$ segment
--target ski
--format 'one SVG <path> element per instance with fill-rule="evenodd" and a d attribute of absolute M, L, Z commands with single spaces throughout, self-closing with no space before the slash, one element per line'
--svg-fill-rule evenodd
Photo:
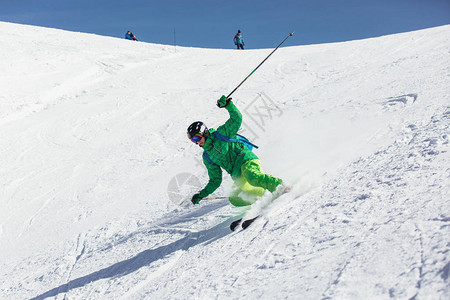
<path fill-rule="evenodd" d="M 243 218 L 240 218 L 234 221 L 230 224 L 230 227 L 231 231 L 235 231 L 238 226 L 241 225 L 242 229 L 245 229 L 249 227 L 254 221 L 260 217 L 260 215 L 256 216 L 256 217 L 243 221 Z M 285 194 L 291 191 L 291 186 L 285 186 L 282 190 L 278 190 L 277 192 L 272 195 L 272 198 L 269 204 L 273 202 L 273 201 L 277 199 L 284 194 Z"/>
<path fill-rule="evenodd" d="M 249 219 L 243 222 L 241 226 L 243 228 L 241 229 L 245 229 L 247 228 L 258 218 L 260 217 L 258 216 L 255 217 L 251 219 Z"/>
<path fill-rule="evenodd" d="M 234 221 L 230 224 L 230 228 L 232 232 L 233 231 L 237 228 L 235 227 L 238 227 L 242 221 L 242 218 L 239 219 Z"/>
<path fill-rule="evenodd" d="M 259 216 L 243 221 L 242 223 L 243 218 L 238 219 L 234 221 L 230 224 L 230 227 L 231 231 L 235 231 L 236 228 L 241 224 L 242 229 L 245 229 L 249 227 Z"/>

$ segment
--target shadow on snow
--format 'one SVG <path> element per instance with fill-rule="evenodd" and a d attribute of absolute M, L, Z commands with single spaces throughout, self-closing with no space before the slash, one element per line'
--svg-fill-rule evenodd
<path fill-rule="evenodd" d="M 141 268 L 166 257 L 174 253 L 179 250 L 187 250 L 192 247 L 201 244 L 208 244 L 222 238 L 231 233 L 229 226 L 230 221 L 229 219 L 209 229 L 197 232 L 190 232 L 184 237 L 170 244 L 153 249 L 149 249 L 142 252 L 129 259 L 122 261 L 108 267 L 82 277 L 72 280 L 67 283 L 46 292 L 31 299 L 43 299 L 56 296 L 61 293 L 66 293 L 73 289 L 85 286 L 92 282 L 94 282 L 102 279 L 125 276 L 136 271 Z"/>

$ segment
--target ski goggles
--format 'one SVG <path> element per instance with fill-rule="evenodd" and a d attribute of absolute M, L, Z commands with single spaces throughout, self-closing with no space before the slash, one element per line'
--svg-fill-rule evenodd
<path fill-rule="evenodd" d="M 195 134 L 191 139 L 192 142 L 195 143 L 199 142 L 202 138 L 203 136 L 199 134 Z"/>

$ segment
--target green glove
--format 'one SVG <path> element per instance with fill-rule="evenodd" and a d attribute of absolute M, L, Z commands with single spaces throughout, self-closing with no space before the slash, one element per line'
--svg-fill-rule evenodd
<path fill-rule="evenodd" d="M 217 105 L 219 108 L 223 108 L 227 106 L 230 102 L 232 98 L 228 98 L 224 95 L 222 95 L 220 99 L 217 101 Z"/>

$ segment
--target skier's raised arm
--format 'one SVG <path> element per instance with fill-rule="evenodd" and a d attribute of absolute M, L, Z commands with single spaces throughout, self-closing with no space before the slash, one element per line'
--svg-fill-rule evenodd
<path fill-rule="evenodd" d="M 223 125 L 218 127 L 217 130 L 219 133 L 228 137 L 234 137 L 240 128 L 242 123 L 242 115 L 241 113 L 231 100 L 231 98 L 227 98 L 223 95 L 217 102 L 217 106 L 221 108 L 225 108 L 229 112 L 230 118 Z"/>

